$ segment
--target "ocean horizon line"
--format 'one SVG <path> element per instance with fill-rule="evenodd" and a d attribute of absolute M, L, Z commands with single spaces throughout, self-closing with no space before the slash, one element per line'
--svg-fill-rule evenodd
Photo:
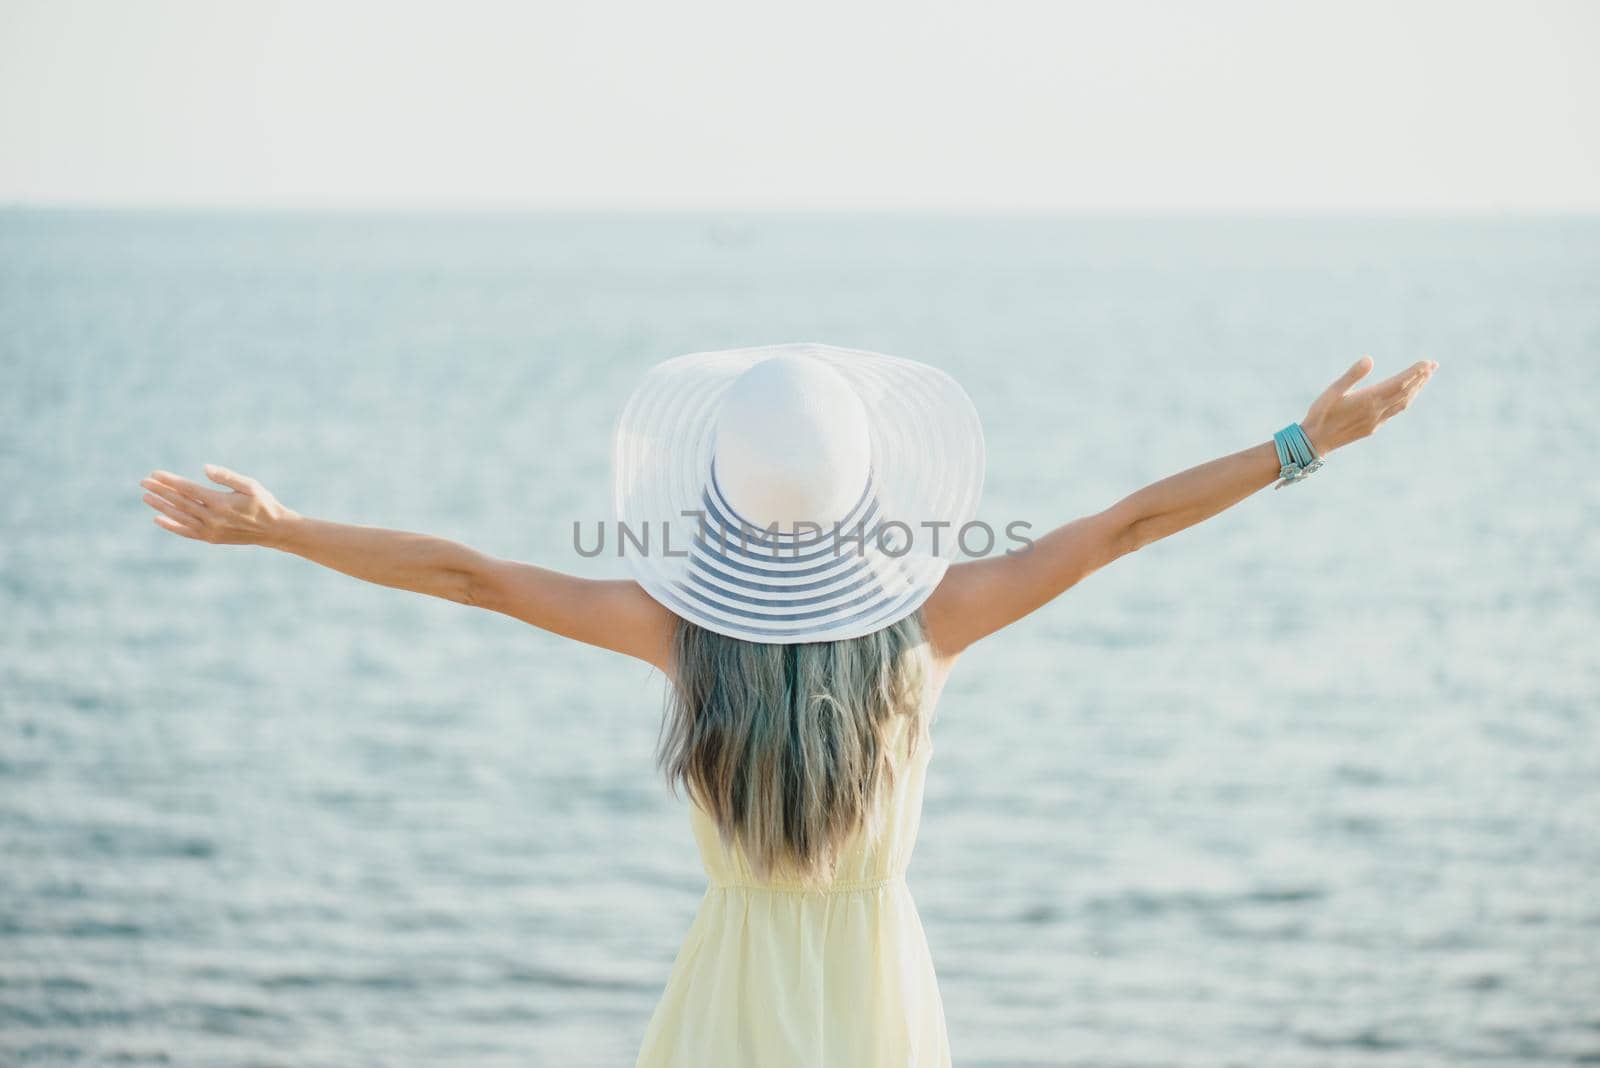
<path fill-rule="evenodd" d="M 461 218 L 640 218 L 683 219 L 866 218 L 890 220 L 1119 222 L 1300 221 L 1417 221 L 1421 222 L 1584 221 L 1600 220 L 1600 205 L 1556 208 L 1495 207 L 1438 209 L 1425 207 L 1230 209 L 1174 208 L 998 208 L 949 205 L 891 206 L 887 205 L 795 206 L 735 205 L 730 206 L 465 203 L 318 201 L 178 201 L 0 200 L 0 213 L 11 215 L 98 215 L 157 216 Z"/>

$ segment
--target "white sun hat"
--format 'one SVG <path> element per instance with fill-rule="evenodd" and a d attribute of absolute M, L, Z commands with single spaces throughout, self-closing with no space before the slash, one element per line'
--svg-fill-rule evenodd
<path fill-rule="evenodd" d="M 978 413 L 965 391 L 945 372 L 913 360 L 816 344 L 788 344 L 684 355 L 652 367 L 625 405 L 616 423 L 613 442 L 613 486 L 619 551 L 646 592 L 683 619 L 732 638 L 776 644 L 841 640 L 869 634 L 914 613 L 934 590 L 960 548 L 958 534 L 975 516 L 984 478 L 984 445 Z"/>

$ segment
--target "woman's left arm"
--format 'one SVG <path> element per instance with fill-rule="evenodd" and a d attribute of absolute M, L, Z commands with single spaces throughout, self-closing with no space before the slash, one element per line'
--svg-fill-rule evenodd
<path fill-rule="evenodd" d="M 1090 574 L 1118 558 L 1218 514 L 1279 478 L 1280 466 L 1274 442 L 1268 441 L 1185 470 L 1143 488 L 1104 510 L 1056 528 L 1022 551 L 953 565 L 923 610 L 934 648 L 941 657 L 952 658 L 973 643 L 1041 607 Z M 1365 355 L 1315 400 L 1300 425 L 1320 457 L 1374 432 L 1383 422 L 1407 407 L 1438 365 L 1422 360 L 1385 381 L 1353 393 L 1349 391 L 1373 366 Z"/>

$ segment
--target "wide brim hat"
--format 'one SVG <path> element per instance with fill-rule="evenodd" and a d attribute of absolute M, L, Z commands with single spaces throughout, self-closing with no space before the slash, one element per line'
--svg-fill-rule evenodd
<path fill-rule="evenodd" d="M 936 588 L 959 550 L 958 533 L 975 518 L 984 481 L 985 451 L 980 419 L 970 397 L 948 373 L 914 360 L 817 344 L 788 344 L 690 354 L 667 360 L 649 370 L 622 409 L 614 428 L 612 468 L 618 550 L 645 591 L 678 616 L 716 633 L 753 642 L 785 644 L 842 640 L 869 634 L 914 613 Z M 785 493 L 816 506 L 803 523 L 767 522 L 784 511 Z"/>

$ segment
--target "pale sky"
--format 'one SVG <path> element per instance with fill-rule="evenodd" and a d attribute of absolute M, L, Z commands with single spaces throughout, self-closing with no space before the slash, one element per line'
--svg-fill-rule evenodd
<path fill-rule="evenodd" d="M 1097 212 L 1443 211 L 1600 211 L 1600 0 L 1512 0 L 1281 2 L 893 3 L 657 0 L 650 2 L 438 3 L 0 0 L 0 202 L 465 208 L 852 209 Z"/>

